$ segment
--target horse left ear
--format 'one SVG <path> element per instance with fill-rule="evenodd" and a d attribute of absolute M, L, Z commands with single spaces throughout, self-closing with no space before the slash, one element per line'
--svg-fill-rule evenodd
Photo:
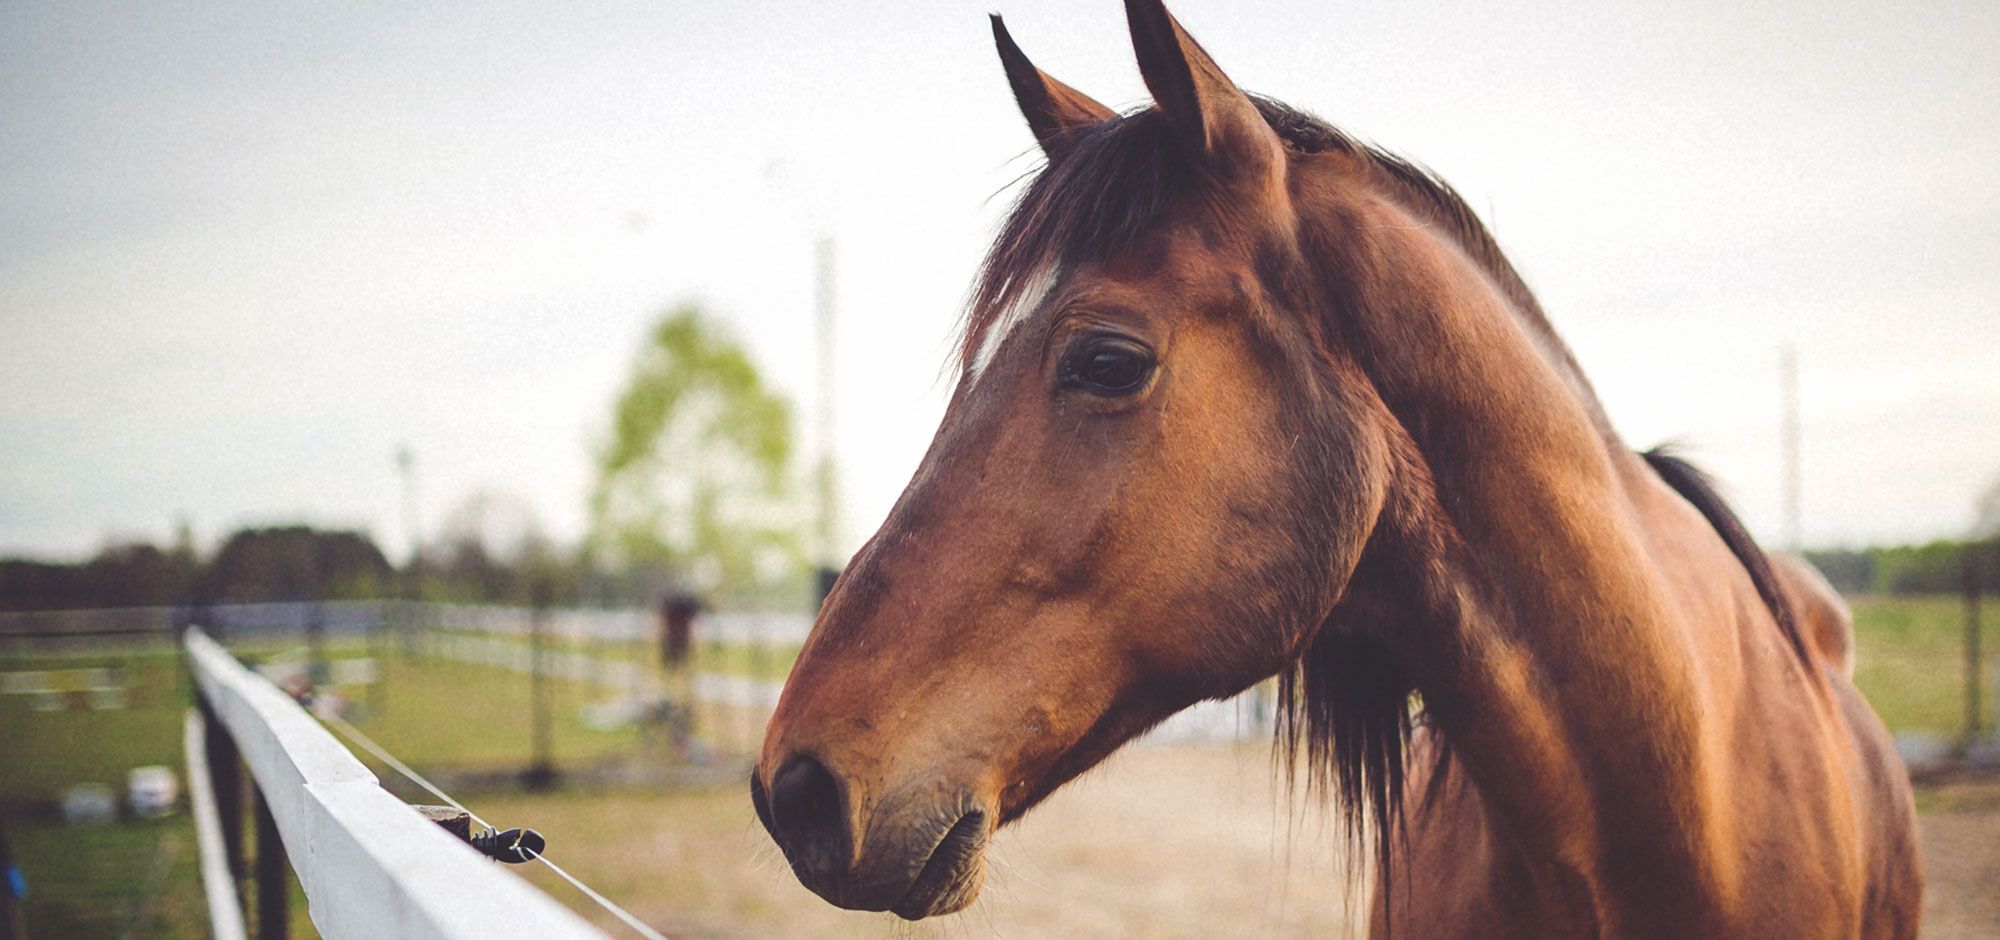
<path fill-rule="evenodd" d="M 1128 19 L 1141 74 L 1156 103 L 1195 152 L 1234 169 L 1261 172 L 1272 170 L 1282 158 L 1282 144 L 1249 97 L 1234 84 L 1158 0 L 1126 0 Z"/>
<path fill-rule="evenodd" d="M 1041 71 L 1030 61 L 1014 41 L 999 15 L 993 13 L 990 18 L 997 49 L 1018 104 L 1047 157 L 1053 162 L 1066 147 L 1072 131 L 1113 118 L 1116 114 L 1111 109 Z"/>

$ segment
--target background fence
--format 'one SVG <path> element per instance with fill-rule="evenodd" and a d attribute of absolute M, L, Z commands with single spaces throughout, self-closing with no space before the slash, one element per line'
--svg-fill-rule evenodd
<path fill-rule="evenodd" d="M 453 662 L 563 683 L 567 696 L 536 682 L 508 707 L 534 728 L 572 721 L 594 728 L 638 727 L 631 750 L 678 749 L 680 756 L 711 762 L 753 754 L 790 666 L 811 627 L 811 615 L 802 612 L 728 611 L 701 613 L 695 620 L 690 654 L 679 664 L 664 661 L 659 612 L 645 609 L 548 609 L 385 600 L 217 605 L 203 607 L 0 613 L 0 653 L 163 648 L 173 644 L 177 629 L 196 621 L 231 646 L 249 650 L 264 675 L 279 682 L 336 689 L 372 711 L 391 709 L 384 671 L 397 662 Z M 1159 741 L 1233 740 L 1269 734 L 1274 705 L 1269 688 L 1260 688 L 1227 703 L 1205 703 L 1175 717 L 1153 733 Z M 523 766 L 549 768 L 558 760 L 546 733 L 538 732 L 518 759 Z M 575 714 L 550 714 L 560 697 Z"/>

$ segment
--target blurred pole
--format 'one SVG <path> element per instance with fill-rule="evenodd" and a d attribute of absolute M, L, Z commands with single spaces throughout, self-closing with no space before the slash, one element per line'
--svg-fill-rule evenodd
<path fill-rule="evenodd" d="M 835 573 L 839 570 L 838 514 L 835 430 L 836 400 L 836 260 L 834 238 L 823 235 L 816 244 L 815 287 L 817 358 L 818 367 L 816 387 L 818 462 L 816 473 L 817 518 L 815 556 L 818 593 L 816 601 L 823 604 Z"/>
<path fill-rule="evenodd" d="M 690 658 L 697 643 L 694 634 L 696 618 L 704 606 L 693 594 L 675 590 L 662 599 L 660 606 L 661 635 L 661 661 L 665 702 L 665 729 L 676 760 L 691 754 L 696 725 L 695 712 L 696 705 L 694 665 Z"/>
<path fill-rule="evenodd" d="M 418 532 L 417 494 L 415 468 L 415 456 L 411 447 L 406 443 L 398 447 L 395 457 L 401 488 L 402 526 L 406 553 L 405 564 L 406 570 L 413 567 L 420 553 L 420 536 Z"/>
<path fill-rule="evenodd" d="M 730 739 L 733 727 L 726 703 L 717 701 L 715 695 L 705 698 L 699 694 L 698 686 L 703 675 L 728 675 L 729 639 L 719 630 L 715 620 L 711 617 L 702 630 L 703 642 L 699 645 L 700 657 L 694 667 L 694 681 L 691 685 L 691 695 L 701 713 L 700 726 L 707 735 L 711 749 L 717 752 L 734 753 L 735 742 Z"/>
<path fill-rule="evenodd" d="M 523 781 L 531 789 L 545 789 L 553 782 L 555 774 L 552 751 L 548 672 L 549 587 L 539 579 L 532 590 L 531 637 L 531 662 L 530 666 L 532 725 L 532 761 Z"/>
<path fill-rule="evenodd" d="M 400 480 L 402 523 L 406 554 L 401 585 L 404 602 L 397 624 L 402 636 L 403 652 L 407 655 L 413 649 L 417 613 L 414 605 L 421 599 L 421 538 L 418 527 L 417 493 L 415 455 L 408 443 L 398 446 L 395 458 Z"/>
<path fill-rule="evenodd" d="M 1796 348 L 1787 343 L 1780 350 L 1782 412 L 1781 445 L 1784 538 L 1786 548 L 1795 553 L 1802 549 L 1802 443 L 1799 392 L 1799 366 Z"/>
<path fill-rule="evenodd" d="M 395 604 L 393 600 L 375 604 L 367 626 L 367 655 L 369 663 L 368 686 L 366 694 L 368 714 L 371 718 L 379 715 L 385 703 L 383 693 L 385 660 L 385 648 L 382 641 L 383 621 L 390 616 Z"/>
<path fill-rule="evenodd" d="M 626 707 L 634 709 L 635 713 L 647 699 L 644 693 L 644 665 L 649 654 L 647 647 L 652 638 L 650 629 L 654 621 L 650 607 L 641 607 L 642 614 L 632 624 L 626 636 L 624 659 L 624 700 Z M 651 737 L 650 731 L 642 731 L 647 737 Z"/>
<path fill-rule="evenodd" d="M 587 658 L 588 677 L 587 694 L 594 698 L 604 686 L 605 652 L 603 639 L 601 632 L 605 622 L 596 609 L 589 610 L 587 619 L 581 609 L 587 601 L 579 596 L 573 603 L 572 609 L 578 611 L 577 622 L 580 632 L 580 645 Z"/>
<path fill-rule="evenodd" d="M 307 678 L 311 687 L 316 690 L 328 684 L 330 680 L 330 672 L 325 645 L 326 598 L 330 589 L 324 552 L 316 550 L 313 559 L 314 579 L 316 583 L 313 598 L 307 607 L 305 629 L 307 645 L 309 650 Z"/>
<path fill-rule="evenodd" d="M 330 674 L 325 647 L 325 629 L 323 603 L 316 601 L 309 604 L 305 626 L 306 641 L 308 648 L 308 680 L 315 689 L 327 684 Z"/>
<path fill-rule="evenodd" d="M 1965 701 L 1963 746 L 1968 749 L 1980 737 L 1983 714 L 1983 659 L 1981 645 L 1981 619 L 1983 568 L 1981 561 L 1983 543 L 1971 542 L 1961 552 L 1965 619 L 1964 650 L 1964 677 Z"/>

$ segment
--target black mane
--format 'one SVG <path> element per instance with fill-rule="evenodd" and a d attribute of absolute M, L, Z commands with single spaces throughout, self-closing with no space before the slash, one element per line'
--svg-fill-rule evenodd
<path fill-rule="evenodd" d="M 1771 612 L 1790 645 L 1803 664 L 1811 669 L 1812 662 L 1797 621 L 1796 612 L 1781 589 L 1767 557 L 1707 476 L 1698 468 L 1662 446 L 1643 452 L 1642 457 L 1667 484 L 1697 509 L 1716 531 L 1750 576 L 1757 592 Z"/>

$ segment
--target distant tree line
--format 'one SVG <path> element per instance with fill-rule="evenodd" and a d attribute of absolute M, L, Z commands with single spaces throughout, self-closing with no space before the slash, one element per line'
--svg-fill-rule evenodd
<path fill-rule="evenodd" d="M 79 563 L 56 563 L 19 559 L 0 560 L 0 608 L 8 611 L 153 606 L 186 602 L 203 566 L 188 552 L 161 548 L 139 542 L 107 548 L 92 559 Z"/>
<path fill-rule="evenodd" d="M 233 534 L 212 556 L 203 558 L 186 540 L 167 549 L 140 542 L 111 546 L 84 563 L 64 563 L 18 559 L 0 560 L 0 610 L 49 610 L 382 597 L 397 574 L 372 540 L 360 532 L 286 526 L 243 530 Z"/>
<path fill-rule="evenodd" d="M 1899 595 L 1953 593 L 1963 590 L 1970 562 L 1975 577 L 1985 593 L 2000 593 L 2000 540 L 1989 539 L 1975 541 L 1939 540 L 1919 545 L 1806 551 L 1804 555 L 1823 572 L 1831 584 L 1843 593 L 1866 593 Z"/>
<path fill-rule="evenodd" d="M 240 530 L 205 558 L 185 540 L 165 547 L 139 542 L 112 545 L 86 561 L 72 563 L 0 559 L 0 611 L 47 610 L 291 601 L 409 598 L 460 603 L 610 605 L 648 604 L 685 587 L 685 579 L 670 567 L 633 565 L 614 568 L 589 560 L 589 551 L 557 552 L 540 540 L 528 540 L 509 549 L 496 549 L 477 531 L 458 531 L 401 568 L 392 565 L 368 535 L 355 531 L 286 526 Z M 2000 541 L 1939 541 L 1919 545 L 1808 551 L 1804 553 L 1842 593 L 1902 595 L 1952 593 L 1962 589 L 1970 556 L 1983 589 L 2000 596 Z M 801 574 L 754 594 L 736 593 L 734 600 L 791 605 L 806 595 L 807 587 Z"/>
<path fill-rule="evenodd" d="M 474 532 L 457 533 L 401 568 L 392 565 L 368 535 L 356 531 L 286 526 L 240 530 L 205 558 L 185 541 L 165 547 L 139 542 L 111 546 L 85 562 L 65 563 L 16 559 L 0 560 L 0 610 L 43 610 L 408 597 L 461 603 L 598 605 L 649 604 L 685 584 L 672 569 L 635 566 L 612 569 L 587 561 L 587 552 L 557 552 L 537 540 L 506 550 L 494 549 Z M 1939 540 L 1920 545 L 1807 551 L 1805 555 L 1844 593 L 1915 594 L 1953 593 L 1963 588 L 1968 555 L 1972 555 L 1983 590 L 2000 595 L 2000 542 Z M 792 604 L 806 595 L 805 581 L 793 578 L 740 601 Z"/>
<path fill-rule="evenodd" d="M 538 537 L 495 548 L 488 533 L 473 527 L 447 532 L 409 564 L 395 567 L 366 533 L 296 525 L 247 529 L 234 533 L 211 555 L 202 555 L 185 538 L 166 548 L 142 542 L 117 544 L 80 563 L 0 558 L 0 611 L 56 610 L 189 605 L 402 598 L 461 603 L 615 606 L 647 605 L 685 587 L 685 577 L 669 567 L 626 564 L 618 567 L 591 561 L 586 551 L 558 551 Z M 808 595 L 804 573 L 752 592 L 736 591 L 728 599 L 750 605 L 796 605 Z"/>

